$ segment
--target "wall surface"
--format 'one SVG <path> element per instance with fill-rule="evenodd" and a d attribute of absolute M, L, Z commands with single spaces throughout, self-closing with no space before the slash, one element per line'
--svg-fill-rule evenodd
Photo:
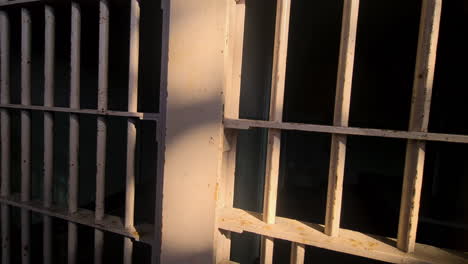
<path fill-rule="evenodd" d="M 215 200 L 219 144 L 222 120 L 223 56 L 225 25 L 225 2 L 217 0 L 172 0 L 170 4 L 170 14 L 167 85 L 167 109 L 163 197 L 162 206 L 161 263 L 194 263 L 207 264 L 213 262 L 213 248 L 215 217 Z"/>

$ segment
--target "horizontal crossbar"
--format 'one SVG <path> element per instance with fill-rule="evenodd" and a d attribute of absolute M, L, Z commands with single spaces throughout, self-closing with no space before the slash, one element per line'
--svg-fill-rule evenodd
<path fill-rule="evenodd" d="M 308 124 L 294 123 L 280 122 L 256 120 L 236 119 L 224 119 L 224 124 L 225 128 L 238 129 L 263 128 L 267 128 L 285 130 L 290 130 L 314 132 L 337 134 L 350 135 L 367 136 L 392 138 L 434 141 L 457 143 L 468 143 L 468 135 L 445 134 L 437 133 L 415 132 L 390 130 L 365 128 L 343 127 L 322 125 Z"/>
<path fill-rule="evenodd" d="M 50 112 L 59 112 L 75 114 L 84 114 L 102 116 L 117 116 L 131 118 L 137 118 L 141 120 L 147 120 L 158 121 L 159 115 L 160 114 L 154 113 L 130 112 L 120 111 L 103 110 L 89 109 L 77 109 L 62 107 L 54 107 L 26 105 L 12 104 L 0 104 L 0 108 L 9 109 L 28 110 Z"/>
<path fill-rule="evenodd" d="M 358 232 L 344 229 L 340 229 L 339 237 L 331 237 L 325 234 L 323 225 L 312 224 L 291 219 L 276 217 L 275 224 L 266 224 L 263 220 L 262 214 L 257 213 L 234 208 L 224 208 L 218 210 L 218 215 L 217 219 L 219 228 L 223 230 L 239 233 L 248 232 L 273 238 L 285 240 L 302 244 L 369 258 L 392 263 L 418 264 L 422 263 L 441 264 L 464 264 L 468 263 L 468 255 L 427 245 L 417 244 L 414 253 L 406 253 L 396 248 L 396 243 L 395 239 L 365 234 Z"/>
<path fill-rule="evenodd" d="M 44 207 L 42 201 L 37 201 L 21 202 L 19 194 L 8 197 L 0 197 L 0 203 L 9 205 L 15 207 L 26 209 L 40 214 L 61 219 L 93 228 L 117 234 L 134 239 L 134 240 L 151 245 L 153 240 L 153 226 L 149 224 L 138 225 L 132 230 L 125 228 L 120 217 L 106 215 L 102 221 L 96 221 L 95 216 L 93 211 L 84 209 L 79 209 L 76 213 L 70 214 L 66 208 L 61 208 L 54 206 L 48 208 Z"/>

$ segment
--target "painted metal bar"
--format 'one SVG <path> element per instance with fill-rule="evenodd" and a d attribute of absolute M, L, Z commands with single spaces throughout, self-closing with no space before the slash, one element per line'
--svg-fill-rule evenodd
<path fill-rule="evenodd" d="M 225 59 L 224 94 L 224 117 L 239 118 L 241 82 L 242 76 L 242 58 L 244 42 L 245 14 L 245 0 L 240 1 L 228 1 L 227 7 L 226 42 L 224 55 Z M 233 207 L 236 160 L 238 134 L 236 130 L 224 129 L 224 139 L 222 143 L 223 152 L 220 152 L 220 163 L 218 169 L 219 181 L 219 186 L 217 204 L 217 208 Z M 231 233 L 227 231 L 216 228 L 216 232 L 215 237 L 216 263 L 230 261 L 231 243 Z"/>
<path fill-rule="evenodd" d="M 54 106 L 54 80 L 55 54 L 55 11 L 53 7 L 49 5 L 45 5 L 45 38 L 44 69 L 44 106 Z M 53 160 L 54 156 L 53 152 L 54 146 L 54 134 L 53 136 L 54 118 L 53 113 L 48 112 L 44 112 L 44 168 L 43 201 L 45 207 L 51 207 L 53 200 L 53 169 L 54 165 Z M 44 263 L 52 263 L 52 219 L 48 216 L 44 216 L 43 219 L 44 223 L 43 232 L 43 253 Z"/>
<path fill-rule="evenodd" d="M 0 82 L 0 103 L 9 103 L 10 97 L 10 22 L 9 17 L 6 11 L 0 10 Z M 10 145 L 10 115 L 8 110 L 0 110 L 0 122 L 1 151 L 1 180 L 0 195 L 10 195 Z M 1 208 L 1 235 L 2 257 L 2 263 L 9 264 L 10 262 L 10 209 L 8 205 L 2 203 Z"/>
<path fill-rule="evenodd" d="M 154 121 L 158 121 L 159 117 L 159 114 L 155 113 L 132 112 L 118 111 L 107 110 L 93 109 L 84 109 L 61 107 L 54 107 L 30 105 L 6 104 L 0 104 L 0 109 L 5 108 L 3 109 L 26 110 L 38 111 L 57 112 L 75 114 L 83 114 L 101 116 L 103 117 L 108 116 L 115 116 L 131 118 L 136 118 L 142 120 Z"/>
<path fill-rule="evenodd" d="M 283 117 L 284 93 L 285 88 L 286 68 L 288 45 L 289 28 L 291 0 L 277 0 L 274 52 L 272 78 L 272 82 L 270 104 L 270 115 L 269 120 L 274 121 L 281 122 Z M 273 129 L 268 129 L 267 159 L 264 191 L 263 212 L 263 221 L 269 224 L 274 224 L 276 215 L 276 210 L 279 172 L 280 159 L 281 137 L 281 130 Z M 261 253 L 261 264 L 271 264 L 273 260 L 273 255 L 274 239 L 266 236 L 262 236 Z"/>
<path fill-rule="evenodd" d="M 359 0 L 344 0 L 340 52 L 337 81 L 334 116 L 334 126 L 348 127 L 352 83 L 355 49 L 359 8 Z M 327 198 L 325 224 L 325 234 L 332 236 L 337 236 L 339 232 L 341 212 L 344 173 L 346 154 L 346 148 L 347 136 L 339 134 L 332 134 L 329 170 L 329 174 Z"/>
<path fill-rule="evenodd" d="M 99 0 L 99 56 L 98 91 L 98 109 L 102 111 L 107 111 L 108 105 L 108 76 L 109 36 L 109 5 L 107 0 Z M 104 205 L 105 201 L 105 183 L 106 161 L 106 151 L 107 123 L 106 118 L 102 116 L 98 116 L 97 121 L 97 140 L 96 183 L 96 200 L 95 217 L 96 221 L 102 221 L 104 216 L 105 209 Z M 95 240 L 94 263 L 97 264 L 102 263 L 102 255 L 104 239 L 104 233 L 100 230 L 95 230 Z"/>
<path fill-rule="evenodd" d="M 235 119 L 224 119 L 224 124 L 225 128 L 237 129 L 244 130 L 254 128 L 271 128 L 284 130 L 313 132 L 333 134 L 354 135 L 360 136 L 381 137 L 389 138 L 406 139 L 443 142 L 460 143 L 468 144 L 468 135 L 445 134 L 410 131 L 401 131 L 377 129 L 346 127 L 332 126 L 296 123 L 280 122 L 257 120 Z"/>
<path fill-rule="evenodd" d="M 220 228 L 226 230 L 238 233 L 247 232 L 302 244 L 329 250 L 382 261 L 386 263 L 415 264 L 464 264 L 468 263 L 468 255 L 463 252 L 458 252 L 422 244 L 416 244 L 416 249 L 414 253 L 407 253 L 402 251 L 395 247 L 396 242 L 394 238 L 372 235 L 345 229 L 341 229 L 338 237 L 333 238 L 323 233 L 324 226 L 319 224 L 304 222 L 292 219 L 277 217 L 274 225 L 268 224 L 261 220 L 262 214 L 235 208 L 224 208 L 218 213 L 217 220 L 220 224 Z"/>
<path fill-rule="evenodd" d="M 131 5 L 130 12 L 130 22 L 129 65 L 128 103 L 128 112 L 136 112 L 138 108 L 138 93 L 139 49 L 140 7 L 138 0 L 130 0 Z M 127 122 L 127 150 L 126 181 L 125 217 L 124 222 L 126 228 L 133 228 L 134 224 L 135 196 L 135 178 L 136 168 L 135 164 L 136 144 L 137 131 L 136 120 L 128 119 Z M 133 246 L 133 242 L 128 238 L 124 238 L 124 264 L 132 264 Z"/>
<path fill-rule="evenodd" d="M 305 245 L 294 242 L 292 242 L 291 245 L 290 264 L 304 264 L 305 256 Z"/>
<path fill-rule="evenodd" d="M 442 0 L 423 0 L 420 29 L 413 89 L 412 103 L 409 127 L 409 131 L 427 132 L 428 126 L 436 59 L 440 23 L 442 6 Z M 406 252 L 414 252 L 416 241 L 416 236 L 418 221 L 424 166 L 425 154 L 425 141 L 412 140 L 408 140 L 405 165 L 398 232 L 397 247 Z"/>
<path fill-rule="evenodd" d="M 44 207 L 43 201 L 35 200 L 31 200 L 27 202 L 22 202 L 20 195 L 16 194 L 7 197 L 0 196 L 0 203 L 8 205 L 51 217 L 60 219 L 93 228 L 131 238 L 131 239 L 150 245 L 153 243 L 153 237 L 154 229 L 152 224 L 139 224 L 133 229 L 129 229 L 125 228 L 122 219 L 118 217 L 110 215 L 105 215 L 102 221 L 96 221 L 94 214 L 94 211 L 78 208 L 77 212 L 70 215 L 68 208 L 64 208 L 52 205 L 51 207 Z"/>
<path fill-rule="evenodd" d="M 31 17 L 29 10 L 25 8 L 21 8 L 21 28 L 22 35 L 21 42 L 21 105 L 31 105 L 31 36 L 32 32 Z M 29 110 L 23 110 L 21 113 L 21 193 L 21 200 L 25 202 L 30 201 L 31 191 L 31 114 Z M 21 227 L 22 263 L 26 264 L 30 263 L 30 211 L 21 208 Z"/>
<path fill-rule="evenodd" d="M 81 10 L 80 5 L 74 1 L 71 4 L 71 58 L 70 93 L 70 108 L 80 109 L 80 84 L 81 50 Z M 68 208 L 70 214 L 75 213 L 78 209 L 79 172 L 79 116 L 76 114 L 70 114 L 69 118 L 69 171 L 68 194 Z M 77 260 L 77 250 L 78 246 L 77 227 L 76 223 L 68 222 L 68 264 L 75 264 Z"/>

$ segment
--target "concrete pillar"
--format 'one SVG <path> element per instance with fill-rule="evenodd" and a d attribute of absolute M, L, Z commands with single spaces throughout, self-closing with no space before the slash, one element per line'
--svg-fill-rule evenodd
<path fill-rule="evenodd" d="M 168 54 L 167 75 L 163 69 L 163 86 L 167 80 L 167 102 L 166 119 L 165 158 L 163 173 L 162 198 L 162 207 L 160 263 L 166 264 L 195 263 L 206 264 L 213 263 L 214 235 L 216 199 L 216 184 L 220 146 L 223 102 L 222 96 L 224 67 L 223 56 L 226 16 L 226 0 L 172 0 L 163 2 L 163 7 L 168 8 L 169 29 L 167 50 Z"/>

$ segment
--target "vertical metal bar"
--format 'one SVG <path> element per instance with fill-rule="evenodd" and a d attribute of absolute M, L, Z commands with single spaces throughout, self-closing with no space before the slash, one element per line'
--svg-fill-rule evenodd
<path fill-rule="evenodd" d="M 10 100 L 10 23 L 8 15 L 5 11 L 0 10 L 0 67 L 1 71 L 0 76 L 0 102 L 3 104 L 8 104 Z M 1 131 L 1 183 L 0 194 L 3 196 L 10 196 L 10 115 L 7 109 L 0 109 Z M 2 263 L 6 264 L 10 263 L 10 209 L 8 205 L 2 203 L 1 208 L 1 229 Z"/>
<path fill-rule="evenodd" d="M 55 44 L 55 12 L 52 6 L 46 5 L 45 8 L 45 55 L 44 72 L 45 76 L 44 81 L 45 86 L 44 93 L 44 106 L 54 106 L 54 90 Z M 54 117 L 52 112 L 44 112 L 44 179 L 43 200 L 45 208 L 52 206 L 53 178 L 53 158 L 54 140 L 53 135 Z M 52 219 L 48 216 L 44 216 L 44 222 L 43 251 L 44 263 L 52 263 L 52 242 L 51 238 L 52 232 Z"/>
<path fill-rule="evenodd" d="M 293 264 L 304 264 L 305 256 L 305 247 L 303 244 L 299 244 L 294 242 L 292 242 L 291 247 L 291 252 L 290 263 Z"/>
<path fill-rule="evenodd" d="M 29 10 L 25 8 L 21 9 L 22 32 L 21 45 L 21 105 L 31 105 L 31 16 Z M 22 161 L 21 166 L 21 199 L 24 203 L 30 200 L 31 170 L 31 118 L 30 111 L 25 110 L 21 112 L 21 157 Z M 22 263 L 27 264 L 30 262 L 30 255 L 29 251 L 30 245 L 30 212 L 25 209 L 21 209 Z"/>
<path fill-rule="evenodd" d="M 138 77 L 139 55 L 139 38 L 140 16 L 140 6 L 138 0 L 131 0 L 130 19 L 129 68 L 128 101 L 128 112 L 137 112 L 138 104 Z M 128 118 L 127 121 L 127 155 L 126 178 L 126 190 L 125 213 L 125 217 L 124 221 L 125 227 L 130 229 L 134 228 L 134 212 L 135 190 L 135 172 L 136 132 L 136 120 Z M 133 244 L 130 238 L 124 238 L 124 263 L 128 264 L 132 263 L 132 258 Z"/>
<path fill-rule="evenodd" d="M 285 84 L 288 43 L 291 0 L 278 0 L 277 3 L 275 36 L 273 66 L 270 105 L 270 120 L 281 122 L 283 117 L 284 94 Z M 278 184 L 280 159 L 281 137 L 281 130 L 275 129 L 269 129 L 268 132 L 267 158 L 263 207 L 263 219 L 267 224 L 275 224 Z M 274 239 L 263 235 L 261 249 L 261 264 L 270 264 L 273 260 L 273 255 Z"/>
<path fill-rule="evenodd" d="M 109 8 L 107 0 L 100 0 L 99 5 L 99 63 L 98 86 L 98 110 L 107 110 L 108 104 L 108 63 L 109 41 Z M 106 161 L 106 152 L 107 122 L 105 117 L 99 116 L 97 119 L 97 141 L 96 184 L 96 200 L 95 217 L 96 221 L 101 221 L 104 216 L 105 183 Z M 95 229 L 95 242 L 94 263 L 97 264 L 102 263 L 102 255 L 104 239 L 104 234 L 102 231 Z"/>
<path fill-rule="evenodd" d="M 245 13 L 245 0 L 240 1 L 229 1 L 227 8 L 226 35 L 225 58 L 225 74 L 224 85 L 225 105 L 224 114 L 226 118 L 239 118 L 239 109 L 241 82 L 243 45 L 244 39 Z M 219 189 L 218 208 L 233 207 L 236 158 L 238 132 L 230 130 L 224 130 L 224 140 L 222 144 L 223 151 L 221 153 L 219 171 Z M 231 238 L 231 233 L 223 230 L 216 230 L 216 263 L 230 260 Z"/>
<path fill-rule="evenodd" d="M 424 0 L 422 8 L 416 66 L 412 99 L 412 105 L 410 117 L 409 130 L 419 132 L 427 132 L 428 126 L 436 59 L 442 4 L 442 0 Z M 415 247 L 416 239 L 423 174 L 425 154 L 425 141 L 412 140 L 408 140 L 401 202 L 397 244 L 398 249 L 408 252 L 413 252 Z"/>
<path fill-rule="evenodd" d="M 70 107 L 76 109 L 80 108 L 80 89 L 81 35 L 81 11 L 79 3 L 73 1 L 71 5 L 71 58 L 70 93 Z M 68 209 L 71 214 L 76 212 L 78 208 L 79 168 L 79 116 L 76 114 L 70 114 L 69 149 L 69 185 L 68 189 L 69 193 L 68 198 Z M 68 225 L 68 264 L 75 264 L 77 255 L 77 224 L 69 222 Z"/>
<path fill-rule="evenodd" d="M 359 7 L 359 0 L 344 0 L 340 53 L 335 103 L 334 122 L 334 126 L 348 126 L 351 94 L 354 60 L 356 38 Z M 325 234 L 332 236 L 337 236 L 339 232 L 342 200 L 343 183 L 346 151 L 346 143 L 347 137 L 343 135 L 332 134 L 332 138 L 330 159 L 328 188 L 325 223 Z"/>

